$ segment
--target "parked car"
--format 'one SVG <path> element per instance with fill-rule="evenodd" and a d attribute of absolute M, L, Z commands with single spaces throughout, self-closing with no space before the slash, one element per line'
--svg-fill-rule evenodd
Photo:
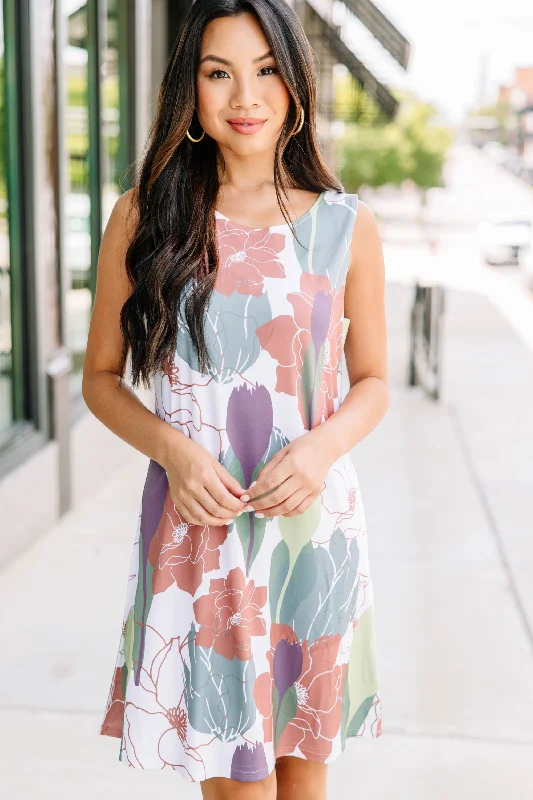
<path fill-rule="evenodd" d="M 490 265 L 509 264 L 518 264 L 520 252 L 523 247 L 529 246 L 533 224 L 533 208 L 529 210 L 509 211 L 493 215 L 479 225 L 478 231 L 481 253 L 485 262 Z"/>

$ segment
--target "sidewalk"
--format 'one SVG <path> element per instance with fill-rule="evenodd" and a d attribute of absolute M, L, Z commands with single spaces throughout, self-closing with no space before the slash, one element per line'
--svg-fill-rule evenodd
<path fill-rule="evenodd" d="M 330 797 L 421 800 L 531 798 L 533 790 L 533 546 L 531 523 L 533 499 L 533 355 L 486 298 L 466 292 L 448 291 L 443 400 L 437 405 L 406 385 L 410 288 L 389 282 L 387 292 L 392 405 L 384 421 L 353 452 L 365 504 L 374 586 L 383 705 L 383 736 L 376 740 L 348 740 L 347 751 L 330 769 Z M 128 464 L 97 497 L 65 518 L 0 577 L 0 604 L 4 611 L 0 632 L 4 648 L 0 686 L 0 795 L 7 800 L 93 800 L 95 796 L 132 800 L 153 796 L 200 798 L 199 787 L 186 784 L 172 770 L 140 772 L 118 763 L 119 740 L 97 736 L 116 654 L 134 532 L 147 460 L 133 449 Z"/>

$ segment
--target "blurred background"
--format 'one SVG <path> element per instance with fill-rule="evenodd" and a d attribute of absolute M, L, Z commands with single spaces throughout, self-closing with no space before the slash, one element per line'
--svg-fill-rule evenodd
<path fill-rule="evenodd" d="M 293 0 L 315 53 L 318 73 L 318 130 L 324 154 L 345 185 L 373 208 L 382 236 L 386 262 L 391 406 L 384 421 L 352 453 L 364 498 L 373 571 L 383 710 L 383 737 L 348 741 L 348 753 L 330 768 L 331 795 L 344 798 L 531 798 L 533 794 L 533 52 L 533 9 L 521 0 L 492 5 L 476 0 L 451 0 L 441 7 L 414 0 Z M 0 797 L 4 800 L 113 797 L 133 800 L 158 791 L 199 798 L 199 787 L 187 785 L 172 771 L 125 771 L 118 761 L 119 740 L 98 736 L 119 640 L 130 557 L 147 460 L 116 437 L 88 412 L 81 395 L 81 378 L 101 236 L 115 199 L 132 185 L 153 116 L 158 88 L 187 0 L 1 0 L 0 5 L 0 631 Z M 139 392 L 151 408 L 151 392 Z"/>

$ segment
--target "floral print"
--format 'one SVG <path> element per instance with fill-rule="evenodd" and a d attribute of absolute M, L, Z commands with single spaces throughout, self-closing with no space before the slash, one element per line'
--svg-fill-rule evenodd
<path fill-rule="evenodd" d="M 235 657 L 245 661 L 252 658 L 251 637 L 266 635 L 266 623 L 261 611 L 267 600 L 267 587 L 256 587 L 253 580 L 247 583 L 241 569 L 237 567 L 230 571 L 227 578 L 211 579 L 209 593 L 198 598 L 193 605 L 196 620 L 200 626 L 196 636 L 196 644 L 206 647 L 214 646 L 215 652 L 231 660 Z"/>
<path fill-rule="evenodd" d="M 254 696 L 259 710 L 262 715 L 265 741 L 272 742 L 275 726 L 278 753 L 291 754 L 297 747 L 308 758 L 325 762 L 332 750 L 332 742 L 340 731 L 342 708 L 342 694 L 347 666 L 336 663 L 341 638 L 339 634 L 317 638 L 310 646 L 307 640 L 300 643 L 290 627 L 273 623 L 271 630 L 271 648 L 267 654 L 271 673 L 264 673 L 257 678 L 254 688 Z M 293 698 L 294 716 L 287 720 L 282 713 L 288 691 L 292 691 Z M 276 700 L 273 699 L 273 692 L 276 688 Z"/>
<path fill-rule="evenodd" d="M 261 344 L 278 362 L 275 391 L 283 392 L 296 397 L 303 424 L 308 429 L 313 428 L 333 413 L 333 406 L 337 393 L 337 371 L 342 348 L 344 289 L 334 291 L 327 276 L 302 273 L 300 279 L 301 291 L 290 293 L 287 298 L 294 308 L 293 315 L 280 315 L 257 329 L 257 335 Z"/>
<path fill-rule="evenodd" d="M 168 491 L 159 525 L 148 550 L 148 559 L 153 568 L 152 581 L 152 590 L 154 594 L 164 591 L 174 583 L 182 590 L 193 595 L 201 584 L 204 573 L 219 569 L 220 548 L 227 536 L 229 526 L 203 526 L 191 524 L 183 520 L 176 509 Z"/>
<path fill-rule="evenodd" d="M 330 764 L 344 751 L 348 738 L 379 737 L 383 730 L 372 585 L 365 515 L 358 479 L 349 454 L 344 454 L 329 469 L 320 495 L 302 515 L 257 518 L 254 512 L 243 513 L 227 526 L 190 525 L 174 506 L 166 471 L 153 460 L 149 461 L 132 551 L 118 650 L 99 733 L 120 739 L 119 761 L 138 769 L 172 768 L 190 783 L 220 777 L 256 782 L 271 773 L 279 756 L 287 755 Z M 174 358 L 154 376 L 156 415 L 202 446 L 246 489 L 276 453 L 339 410 L 347 388 L 343 346 L 350 320 L 344 316 L 344 296 L 350 244 L 358 206 L 358 195 L 324 190 L 308 212 L 294 222 L 297 239 L 285 223 L 255 230 L 215 212 L 220 261 L 215 287 L 205 312 L 206 343 L 213 362 L 203 373 L 181 311 Z"/>
<path fill-rule="evenodd" d="M 220 267 L 214 289 L 229 297 L 234 291 L 247 295 L 260 296 L 264 292 L 263 281 L 264 277 L 281 278 L 285 276 L 284 266 L 278 255 L 285 246 L 285 236 L 278 233 L 271 233 L 269 229 L 259 230 L 250 230 L 231 221 L 217 218 L 216 223 L 219 247 Z"/>

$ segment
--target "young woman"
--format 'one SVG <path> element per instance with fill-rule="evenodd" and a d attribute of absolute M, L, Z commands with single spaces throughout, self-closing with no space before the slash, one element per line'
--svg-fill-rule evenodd
<path fill-rule="evenodd" d="M 120 738 L 120 762 L 139 769 L 175 768 L 186 780 L 201 782 L 204 798 L 326 798 L 326 767 L 344 750 L 347 737 L 381 735 L 381 709 L 365 516 L 350 450 L 379 423 L 389 406 L 382 246 L 373 213 L 355 194 L 347 194 L 320 156 L 315 126 L 316 91 L 312 52 L 296 14 L 283 0 L 196 0 L 186 15 L 161 86 L 157 113 L 137 185 L 117 201 L 100 245 L 97 289 L 84 368 L 83 395 L 90 409 L 107 427 L 150 459 L 140 507 L 118 653 L 100 734 Z M 147 409 L 123 380 L 130 355 L 131 383 L 155 387 L 156 414 Z"/>

